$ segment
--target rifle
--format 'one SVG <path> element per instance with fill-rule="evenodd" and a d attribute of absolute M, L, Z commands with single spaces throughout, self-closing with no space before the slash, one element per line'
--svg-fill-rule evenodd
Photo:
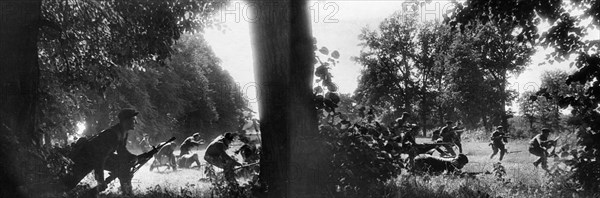
<path fill-rule="evenodd" d="M 257 165 L 259 165 L 259 162 L 254 162 L 256 163 L 252 163 L 240 166 L 234 168 L 234 170 L 236 170 L 252 166 Z"/>
<path fill-rule="evenodd" d="M 123 174 L 128 174 L 132 176 L 137 171 L 146 163 L 163 147 L 177 138 L 171 137 L 170 139 L 156 146 L 153 146 L 153 149 L 145 153 L 136 156 L 132 159 L 126 162 L 129 167 L 129 173 L 121 173 L 119 169 L 118 163 L 120 162 L 116 155 L 112 155 L 107 159 L 105 169 L 110 171 L 109 176 L 105 179 L 105 183 L 108 184 L 118 177 L 118 175 Z M 87 191 L 86 195 L 91 195 L 88 193 L 93 193 L 98 192 L 100 186 L 96 186 Z"/>
<path fill-rule="evenodd" d="M 462 172 L 461 171 L 460 176 L 469 176 L 473 177 L 481 174 L 493 174 L 489 171 L 483 171 L 481 172 Z"/>

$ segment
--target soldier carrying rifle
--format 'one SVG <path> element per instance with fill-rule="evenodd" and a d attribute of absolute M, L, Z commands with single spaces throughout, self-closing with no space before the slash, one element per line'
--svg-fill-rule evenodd
<path fill-rule="evenodd" d="M 492 134 L 490 140 L 491 138 L 490 146 L 492 146 L 493 153 L 490 157 L 491 160 L 498 152 L 499 149 L 500 151 L 499 161 L 502 161 L 503 157 L 507 153 L 507 149 L 505 147 L 505 143 L 507 143 L 507 140 L 508 136 L 504 133 L 503 128 L 502 126 L 498 126 L 496 131 Z"/>
<path fill-rule="evenodd" d="M 548 136 L 551 131 L 550 129 L 544 128 L 541 133 L 536 135 L 535 137 L 530 140 L 529 145 L 530 143 L 529 150 L 530 153 L 539 157 L 534 163 L 533 161 L 533 165 L 537 168 L 540 163 L 542 164 L 542 168 L 546 170 L 547 170 L 547 158 L 549 154 L 547 150 L 549 148 L 556 145 L 556 140 L 558 139 L 552 140 L 548 140 Z"/>
<path fill-rule="evenodd" d="M 76 186 L 82 178 L 86 176 L 90 172 L 94 169 L 94 175 L 97 182 L 99 191 L 106 189 L 108 182 L 105 181 L 104 172 L 108 167 L 104 167 L 108 164 L 107 161 L 116 150 L 116 156 L 112 156 L 117 162 L 116 166 L 126 165 L 128 161 L 136 160 L 137 156 L 130 153 L 125 147 L 127 142 L 128 134 L 127 132 L 134 129 L 136 122 L 135 116 L 140 113 L 132 109 L 123 109 L 118 114 L 119 123 L 103 131 L 97 135 L 92 137 L 76 146 L 78 148 L 70 155 L 74 163 L 70 174 L 62 180 L 68 188 L 72 188 Z M 121 174 L 119 178 L 121 185 L 121 189 L 124 194 L 132 194 L 131 178 L 124 178 L 130 175 Z M 121 169 L 119 166 L 115 169 Z"/>

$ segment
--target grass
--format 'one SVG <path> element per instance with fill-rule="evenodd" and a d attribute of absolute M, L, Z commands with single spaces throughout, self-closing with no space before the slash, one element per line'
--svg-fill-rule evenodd
<path fill-rule="evenodd" d="M 473 177 L 462 177 L 445 175 L 439 176 L 414 176 L 404 173 L 386 184 L 386 188 L 390 197 L 429 197 L 433 198 L 468 197 L 501 197 L 505 198 L 530 197 L 538 198 L 555 197 L 596 197 L 598 196 L 584 195 L 576 192 L 574 187 L 562 177 L 555 177 L 538 168 L 533 167 L 532 162 L 537 158 L 527 152 L 528 140 L 514 140 L 507 143 L 507 148 L 510 153 L 506 154 L 501 162 L 507 171 L 502 180 L 492 174 L 480 175 Z M 185 169 L 157 171 L 149 171 L 150 161 L 136 173 L 133 182 L 135 197 L 211 197 L 210 184 L 207 180 L 201 180 L 205 177 L 202 170 L 194 169 Z M 468 138 L 463 142 L 464 153 L 468 156 L 469 162 L 462 170 L 469 172 L 477 172 L 492 171 L 493 165 L 498 162 L 498 155 L 491 159 L 489 158 L 492 150 L 483 134 L 481 138 L 474 137 Z M 115 180 L 108 189 L 101 193 L 99 197 L 122 197 L 118 191 L 119 184 Z M 94 186 L 93 175 L 89 174 L 84 183 Z M 430 142 L 425 138 L 418 138 L 416 142 Z M 549 164 L 551 167 L 555 160 L 550 159 Z"/>

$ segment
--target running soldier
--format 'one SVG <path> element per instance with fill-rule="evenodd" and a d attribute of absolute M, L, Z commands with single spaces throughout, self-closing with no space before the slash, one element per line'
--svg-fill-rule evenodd
<path fill-rule="evenodd" d="M 505 143 L 507 143 L 507 137 L 503 130 L 503 126 L 498 126 L 496 131 L 492 133 L 490 146 L 492 146 L 493 152 L 489 159 L 491 159 L 500 151 L 499 161 L 502 161 L 503 157 L 506 153 L 507 151 L 505 147 Z"/>

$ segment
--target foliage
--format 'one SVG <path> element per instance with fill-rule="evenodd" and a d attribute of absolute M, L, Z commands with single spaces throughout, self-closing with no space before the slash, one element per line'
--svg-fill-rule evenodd
<path fill-rule="evenodd" d="M 67 142 L 67 133 L 74 130 L 77 121 L 85 121 L 88 130 L 84 135 L 91 135 L 107 127 L 111 123 L 110 116 L 121 108 L 133 106 L 142 113 L 140 121 L 142 130 L 152 134 L 172 130 L 168 125 L 172 125 L 174 119 L 185 104 L 180 100 L 164 98 L 168 101 L 152 101 L 148 98 L 154 93 L 146 90 L 161 82 L 157 76 L 167 78 L 173 75 L 159 76 L 165 72 L 173 72 L 163 67 L 173 55 L 180 53 L 174 48 L 177 39 L 189 32 L 201 32 L 205 27 L 218 26 L 211 16 L 225 2 L 207 1 L 190 1 L 174 0 L 157 2 L 153 1 L 134 1 L 130 2 L 112 1 L 104 1 L 100 2 L 83 0 L 71 1 L 61 1 L 47 0 L 42 3 L 42 21 L 40 31 L 38 54 L 40 60 L 41 82 L 39 102 L 41 102 L 39 116 L 41 132 Z M 204 47 L 205 58 L 194 64 L 214 65 L 218 62 L 210 50 Z M 169 108 L 175 113 L 155 108 L 155 106 Z M 161 86 L 165 89 L 172 88 L 167 86 Z M 187 72 L 188 76 L 196 72 Z M 194 83 L 185 82 L 188 86 Z"/>
<path fill-rule="evenodd" d="M 470 0 L 459 6 L 453 17 L 448 23 L 462 29 L 466 28 L 475 21 L 499 23 L 511 25 L 512 29 L 516 30 L 518 42 L 536 44 L 546 47 L 550 47 L 554 50 L 548 57 L 550 62 L 567 60 L 571 55 L 577 56 L 575 65 L 579 70 L 565 79 L 567 85 L 577 82 L 588 86 L 583 95 L 574 95 L 568 94 L 559 96 L 559 106 L 563 108 L 569 106 L 573 107 L 572 113 L 580 118 L 581 124 L 578 136 L 580 138 L 578 162 L 575 169 L 575 178 L 585 190 L 594 192 L 600 189 L 600 173 L 592 167 L 597 167 L 593 162 L 599 161 L 600 155 L 598 149 L 600 142 L 595 136 L 600 129 L 600 115 L 597 111 L 600 84 L 597 80 L 600 75 L 598 68 L 600 64 L 600 54 L 598 50 L 600 43 L 597 39 L 586 39 L 591 29 L 596 28 L 600 25 L 600 2 L 587 0 L 565 2 L 559 1 L 518 1 L 514 0 L 502 1 L 481 0 L 481 1 Z M 548 32 L 539 33 L 537 27 L 543 20 L 549 22 L 550 26 Z M 551 94 L 542 88 L 538 94 Z"/>
<path fill-rule="evenodd" d="M 252 197 L 252 190 L 258 188 L 254 185 L 257 184 L 256 176 L 249 184 L 240 185 L 235 179 L 232 181 L 227 179 L 225 175 L 228 174 L 235 174 L 232 169 L 228 171 L 233 171 L 228 173 L 226 169 L 224 172 L 215 172 L 213 165 L 208 165 L 205 169 L 205 175 L 210 179 L 211 187 L 210 189 L 211 193 L 211 197 L 234 197 L 239 198 L 248 197 Z"/>
<path fill-rule="evenodd" d="M 315 53 L 317 66 L 315 70 L 316 81 L 317 85 L 314 90 L 316 106 L 319 112 L 320 122 L 319 131 L 321 136 L 327 144 L 327 149 L 333 155 L 328 157 L 329 176 L 326 189 L 336 197 L 382 197 L 386 183 L 400 173 L 401 163 L 399 154 L 395 150 L 393 142 L 389 141 L 389 131 L 384 127 L 373 121 L 373 110 L 366 113 L 364 108 L 358 109 L 347 104 L 349 99 L 342 101 L 336 92 L 338 87 L 332 81 L 332 76 L 329 72 L 329 67 L 336 64 L 340 54 L 335 50 L 323 63 Z M 322 47 L 317 51 L 325 56 L 329 55 L 327 47 Z M 338 104 L 343 104 L 343 113 L 337 112 Z M 353 125 L 350 121 L 352 117 L 357 117 Z"/>
<path fill-rule="evenodd" d="M 539 129 L 541 127 L 554 129 L 556 131 L 562 131 L 561 123 L 560 100 L 561 96 L 568 95 L 583 96 L 584 92 L 584 86 L 580 85 L 575 85 L 567 86 L 564 82 L 568 75 L 565 71 L 548 71 L 542 74 L 542 79 L 541 90 L 534 92 L 526 92 L 519 98 L 521 112 L 523 112 L 530 123 L 530 127 L 532 131 L 535 131 L 534 124 L 541 126 L 535 128 Z"/>
<path fill-rule="evenodd" d="M 518 74 L 528 62 L 533 51 L 531 46 L 521 44 L 515 41 L 508 28 L 499 24 L 473 24 L 472 30 L 460 32 L 454 31 L 444 24 L 434 23 L 418 23 L 415 16 L 398 14 L 394 14 L 380 24 L 378 31 L 365 29 L 360 36 L 363 47 L 360 56 L 354 59 L 364 66 L 356 93 L 356 99 L 362 105 L 379 107 L 385 111 L 382 121 L 387 122 L 398 116 L 404 111 L 411 113 L 412 117 L 419 119 L 425 130 L 442 124 L 447 120 L 463 120 L 467 128 L 471 129 L 479 127 L 481 121 L 486 128 L 505 122 L 511 113 L 505 111 L 506 104 L 514 99 L 514 92 L 507 88 L 507 74 Z"/>

